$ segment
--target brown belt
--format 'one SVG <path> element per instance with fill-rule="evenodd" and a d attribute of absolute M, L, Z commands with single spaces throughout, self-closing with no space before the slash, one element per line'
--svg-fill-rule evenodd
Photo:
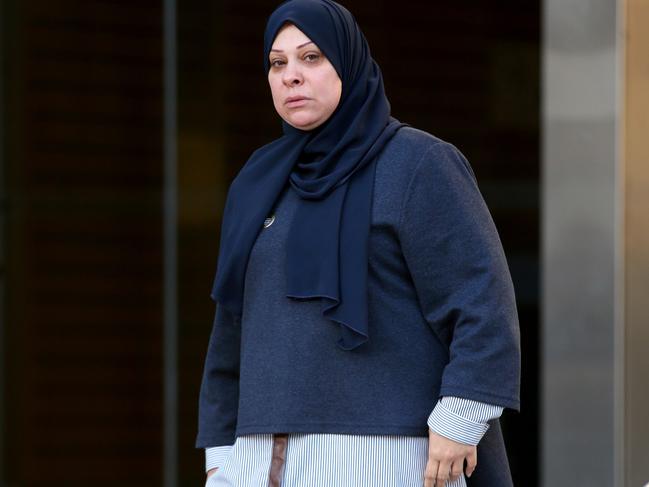
<path fill-rule="evenodd" d="M 271 466 L 269 473 L 269 487 L 281 487 L 282 479 L 285 465 L 288 435 L 287 433 L 273 434 L 273 442 Z"/>

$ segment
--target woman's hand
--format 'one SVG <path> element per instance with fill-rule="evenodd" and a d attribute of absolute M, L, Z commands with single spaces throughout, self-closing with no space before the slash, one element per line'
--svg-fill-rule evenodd
<path fill-rule="evenodd" d="M 207 471 L 207 478 L 209 479 L 212 475 L 218 471 L 218 467 L 214 468 L 213 468 Z"/>
<path fill-rule="evenodd" d="M 424 480 L 424 487 L 444 487 L 447 481 L 455 481 L 462 475 L 465 459 L 467 463 L 466 474 L 469 478 L 477 465 L 477 450 L 475 446 L 465 444 L 456 442 L 438 434 L 429 429 L 428 461 L 426 466 Z"/>

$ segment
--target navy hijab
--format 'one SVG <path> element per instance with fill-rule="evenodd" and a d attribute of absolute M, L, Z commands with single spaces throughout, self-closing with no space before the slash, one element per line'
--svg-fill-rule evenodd
<path fill-rule="evenodd" d="M 264 35 L 264 66 L 267 74 L 269 67 L 269 53 L 276 36 L 285 23 L 292 23 L 316 44 L 332 64 L 342 82 L 342 95 L 336 110 L 326 122 L 310 131 L 301 131 L 283 121 L 283 136 L 255 151 L 231 184 L 224 209 L 218 264 L 211 297 L 236 316 L 241 317 L 243 300 L 245 273 L 250 252 L 256 238 L 279 195 L 288 181 L 301 199 L 290 228 L 286 252 L 287 299 L 320 299 L 323 316 L 340 325 L 339 347 L 350 351 L 368 340 L 367 284 L 368 244 L 376 157 L 388 141 L 403 124 L 390 117 L 390 105 L 385 95 L 381 71 L 371 56 L 367 42 L 350 12 L 332 0 L 289 0 L 278 7 L 269 18 Z"/>

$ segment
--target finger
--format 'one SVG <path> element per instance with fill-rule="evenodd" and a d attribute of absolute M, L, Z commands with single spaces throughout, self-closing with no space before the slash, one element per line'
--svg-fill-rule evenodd
<path fill-rule="evenodd" d="M 467 477 L 471 477 L 477 465 L 477 450 L 475 449 L 474 448 L 470 455 L 468 455 L 466 459 L 467 463 L 466 469 L 465 472 Z"/>
<path fill-rule="evenodd" d="M 426 466 L 424 478 L 424 487 L 434 487 L 436 475 L 438 470 L 439 463 L 438 461 L 429 459 Z"/>
<path fill-rule="evenodd" d="M 436 482 L 434 487 L 445 487 L 446 483 L 449 478 L 449 474 L 451 466 L 449 461 L 443 460 L 439 464 L 436 477 Z"/>
<path fill-rule="evenodd" d="M 464 458 L 457 460 L 453 463 L 451 467 L 450 478 L 451 481 L 456 481 L 462 474 L 462 472 L 464 464 Z"/>

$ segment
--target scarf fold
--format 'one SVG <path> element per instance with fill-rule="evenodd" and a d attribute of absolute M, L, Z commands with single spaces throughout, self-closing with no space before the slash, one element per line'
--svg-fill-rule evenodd
<path fill-rule="evenodd" d="M 300 203 L 290 227 L 286 252 L 287 299 L 320 299 L 323 316 L 340 325 L 339 347 L 351 351 L 369 339 L 367 288 L 368 247 L 376 158 L 385 145 L 403 124 L 390 116 L 390 106 L 385 94 L 380 69 L 371 57 L 367 43 L 353 17 L 345 8 L 330 0 L 289 0 L 278 7 L 268 20 L 264 38 L 264 65 L 267 73 L 269 68 L 268 54 L 276 35 L 286 22 L 293 23 L 322 50 L 342 80 L 342 94 L 338 107 L 325 123 L 311 131 L 298 130 L 283 121 L 283 136 L 255 151 L 233 181 L 228 192 L 222 222 L 219 257 L 211 297 L 236 316 L 241 317 L 246 267 L 251 249 L 263 224 L 287 181 L 300 197 Z"/>

